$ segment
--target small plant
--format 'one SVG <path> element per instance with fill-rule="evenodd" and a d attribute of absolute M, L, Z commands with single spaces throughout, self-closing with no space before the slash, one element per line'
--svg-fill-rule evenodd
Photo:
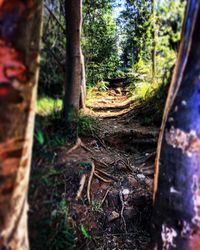
<path fill-rule="evenodd" d="M 43 132 L 39 129 L 37 129 L 35 133 L 35 137 L 37 141 L 39 144 L 39 145 L 43 145 L 45 141 Z"/>
<path fill-rule="evenodd" d="M 91 133 L 92 127 L 92 125 L 94 125 L 96 121 L 94 117 L 89 116 L 82 113 L 81 113 L 79 117 L 78 130 L 78 134 L 81 135 L 85 135 L 87 134 L 88 136 L 88 133 Z"/>
<path fill-rule="evenodd" d="M 88 233 L 84 226 L 81 224 L 80 226 L 81 232 L 85 238 L 91 241 L 92 240 L 92 236 Z"/>
<path fill-rule="evenodd" d="M 68 219 L 68 213 L 67 204 L 65 200 L 61 200 L 58 204 L 56 208 L 51 212 L 51 229 L 47 238 L 49 239 L 47 246 L 48 250 L 63 250 L 67 249 L 71 250 L 75 249 L 76 238 L 75 237 L 74 231 L 69 224 Z"/>
<path fill-rule="evenodd" d="M 92 211 L 100 213 L 104 212 L 103 211 L 101 202 L 96 200 L 93 200 L 91 203 Z"/>

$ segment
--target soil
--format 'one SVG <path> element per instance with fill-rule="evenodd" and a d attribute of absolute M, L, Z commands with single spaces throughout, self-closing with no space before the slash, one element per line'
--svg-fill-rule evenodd
<path fill-rule="evenodd" d="M 56 148 L 43 149 L 39 152 L 34 152 L 29 200 L 30 200 L 30 242 L 33 250 L 46 249 L 70 249 L 55 242 L 52 232 L 59 232 L 59 222 L 52 219 L 52 214 L 60 209 L 56 204 L 63 200 L 67 201 L 67 211 L 68 221 L 75 234 L 74 240 L 76 245 L 74 249 L 119 250 L 150 250 L 150 225 L 152 198 L 152 188 L 156 145 L 159 129 L 153 126 L 143 127 L 138 120 L 134 118 L 134 113 L 138 112 L 138 104 L 130 99 L 128 87 L 116 87 L 107 89 L 107 95 L 103 96 L 97 89 L 95 101 L 90 107 L 86 109 L 85 113 L 96 117 L 96 122 L 92 129 L 92 133 L 82 136 L 74 148 L 68 145 Z M 85 179 L 85 184 L 79 196 L 78 194 L 81 184 Z M 52 229 L 47 232 L 46 227 Z"/>

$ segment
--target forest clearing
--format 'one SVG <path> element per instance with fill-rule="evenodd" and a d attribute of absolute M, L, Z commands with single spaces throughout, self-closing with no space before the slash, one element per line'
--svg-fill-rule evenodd
<path fill-rule="evenodd" d="M 0 250 L 174 250 L 200 250 L 200 115 L 200 0 L 194 0 L 94 0 L 0 0 Z"/>

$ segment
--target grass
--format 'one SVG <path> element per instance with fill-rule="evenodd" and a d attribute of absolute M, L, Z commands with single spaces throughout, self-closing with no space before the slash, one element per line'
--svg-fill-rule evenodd
<path fill-rule="evenodd" d="M 37 100 L 37 104 L 36 113 L 42 116 L 52 115 L 50 114 L 54 113 L 58 112 L 62 110 L 62 99 L 55 99 L 48 97 L 42 97 Z"/>

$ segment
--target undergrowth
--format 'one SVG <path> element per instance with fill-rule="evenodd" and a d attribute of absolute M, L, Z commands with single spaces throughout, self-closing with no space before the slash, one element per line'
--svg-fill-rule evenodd
<path fill-rule="evenodd" d="M 30 214 L 30 222 L 31 232 L 37 235 L 30 235 L 31 239 L 35 237 L 38 239 L 35 241 L 31 240 L 32 245 L 32 249 L 45 250 L 71 250 L 76 249 L 76 235 L 75 231 L 69 221 L 68 204 L 67 200 L 61 196 L 59 190 L 61 191 L 63 188 L 63 181 L 61 177 L 63 174 L 61 170 L 57 170 L 53 168 L 44 170 L 44 169 L 37 173 L 32 173 L 31 178 L 30 195 L 30 203 L 33 199 L 31 197 L 34 196 L 37 189 L 43 190 L 42 192 L 42 196 L 37 197 L 37 199 L 42 199 L 37 204 L 36 208 L 34 203 L 31 207 L 39 211 L 36 213 Z"/>
<path fill-rule="evenodd" d="M 37 112 L 35 130 L 34 136 L 36 145 L 44 147 L 61 147 L 66 145 L 71 142 L 67 141 L 66 133 L 66 129 L 64 124 L 64 120 L 62 112 L 62 100 L 58 99 L 54 99 L 45 97 L 41 98 L 37 101 Z M 78 136 L 89 136 L 92 132 L 92 127 L 96 122 L 95 118 L 84 114 L 85 113 L 81 111 L 79 115 L 78 128 Z"/>
<path fill-rule="evenodd" d="M 151 64 L 147 63 L 146 64 L 140 59 L 138 63 L 133 66 L 129 73 L 129 76 L 132 82 L 130 86 L 130 92 L 132 96 L 131 98 L 135 100 L 139 100 L 140 105 L 138 107 L 140 111 L 136 114 L 134 114 L 134 118 L 138 118 L 141 122 L 142 125 L 155 125 L 160 126 L 165 103 L 168 91 L 169 84 L 171 80 L 174 65 L 173 60 L 169 60 L 169 65 L 165 68 L 167 68 L 165 72 L 158 72 L 154 82 L 152 82 Z"/>

